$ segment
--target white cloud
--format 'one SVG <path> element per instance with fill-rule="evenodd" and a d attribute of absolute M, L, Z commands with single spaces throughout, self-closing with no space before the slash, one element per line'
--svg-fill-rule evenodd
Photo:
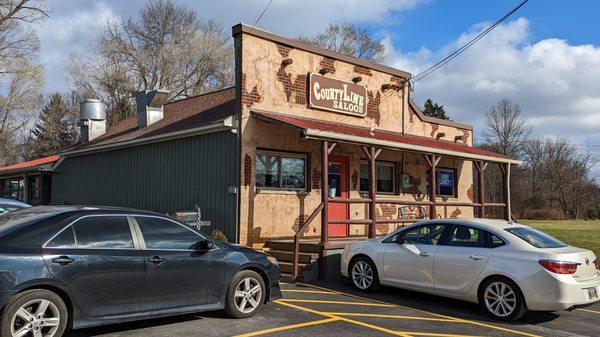
<path fill-rule="evenodd" d="M 72 52 L 85 53 L 106 23 L 116 20 L 117 16 L 107 4 L 100 2 L 86 8 L 63 6 L 58 1 L 50 18 L 37 26 L 36 31 L 41 43 L 41 60 L 45 67 L 46 73 L 46 88 L 47 92 L 67 90 L 69 83 L 68 74 L 66 68 L 69 56 Z"/>
<path fill-rule="evenodd" d="M 600 46 L 586 45 L 570 45 L 567 41 L 558 39 L 547 39 L 531 43 L 528 19 L 520 18 L 505 24 L 501 25 L 460 56 L 426 78 L 416 83 L 414 97 L 420 102 L 429 97 L 445 106 L 453 119 L 474 124 L 480 131 L 483 116 L 490 106 L 503 97 L 509 98 L 520 104 L 524 111 L 530 118 L 538 134 L 545 136 L 561 135 L 570 137 L 573 143 L 600 144 L 600 68 Z M 417 73 L 423 70 L 465 43 L 490 24 L 482 23 L 474 26 L 466 33 L 437 51 L 423 49 L 416 52 L 405 52 L 394 50 L 389 38 L 385 42 L 391 56 L 389 65 Z"/>
<path fill-rule="evenodd" d="M 123 16 L 134 15 L 144 3 L 144 0 L 105 0 L 100 2 L 64 0 L 56 0 L 52 2 L 54 9 L 50 19 L 39 25 L 36 29 L 41 41 L 41 57 L 47 73 L 47 92 L 68 90 L 69 81 L 66 65 L 70 52 L 85 52 L 90 43 L 97 37 L 105 23 Z M 258 25 L 259 27 L 292 37 L 303 35 L 309 36 L 321 31 L 330 23 L 343 21 L 362 22 L 388 22 L 393 20 L 393 13 L 410 9 L 428 0 L 377 0 L 366 2 L 362 0 L 330 0 L 326 1 L 310 0 L 277 0 L 272 2 L 266 14 Z M 222 24 L 227 29 L 240 22 L 252 24 L 269 1 L 217 0 L 181 0 L 175 2 L 194 9 L 203 19 L 213 19 Z"/>

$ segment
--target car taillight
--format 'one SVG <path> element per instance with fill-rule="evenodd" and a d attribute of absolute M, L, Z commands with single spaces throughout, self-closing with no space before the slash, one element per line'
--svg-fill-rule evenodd
<path fill-rule="evenodd" d="M 600 262 L 597 260 L 595 260 L 594 263 L 597 270 L 600 270 Z"/>
<path fill-rule="evenodd" d="M 539 264 L 549 271 L 558 274 L 574 274 L 577 270 L 579 263 L 565 261 L 547 260 L 539 260 Z"/>

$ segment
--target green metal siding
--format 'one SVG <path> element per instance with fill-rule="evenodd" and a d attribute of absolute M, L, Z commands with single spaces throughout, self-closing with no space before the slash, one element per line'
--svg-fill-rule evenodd
<path fill-rule="evenodd" d="M 163 213 L 195 209 L 195 204 L 202 208 L 202 219 L 213 221 L 210 230 L 217 228 L 223 231 L 230 241 L 237 242 L 237 196 L 228 192 L 229 186 L 238 186 L 239 154 L 239 142 L 236 134 L 226 131 L 108 151 L 65 158 L 55 171 L 52 178 L 52 204 L 98 205 L 126 207 L 156 211 Z"/>

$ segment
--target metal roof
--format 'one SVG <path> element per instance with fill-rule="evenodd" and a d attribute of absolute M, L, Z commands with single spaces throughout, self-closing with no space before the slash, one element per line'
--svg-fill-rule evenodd
<path fill-rule="evenodd" d="M 470 160 L 478 160 L 516 164 L 520 164 L 520 161 L 505 155 L 483 149 L 462 144 L 405 134 L 379 129 L 373 129 L 312 119 L 286 115 L 257 110 L 252 110 L 252 114 L 257 118 L 267 122 L 279 124 L 298 129 L 308 138 L 314 138 L 327 139 L 353 143 L 378 146 L 382 148 L 399 149 L 414 152 L 429 153 L 462 158 Z"/>
<path fill-rule="evenodd" d="M 59 155 L 50 156 L 41 158 L 29 161 L 17 163 L 17 164 L 1 167 L 0 168 L 0 174 L 4 174 L 21 172 L 26 171 L 35 171 L 56 162 L 60 159 Z"/>

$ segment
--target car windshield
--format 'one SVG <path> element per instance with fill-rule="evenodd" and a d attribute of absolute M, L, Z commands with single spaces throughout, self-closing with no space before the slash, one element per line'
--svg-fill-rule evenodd
<path fill-rule="evenodd" d="M 523 227 L 506 228 L 505 230 L 514 235 L 525 241 L 535 247 L 540 248 L 555 248 L 566 247 L 567 245 L 559 240 L 543 232 L 536 230 L 532 228 Z"/>
<path fill-rule="evenodd" d="M 19 207 L 15 205 L 5 204 L 0 204 L 0 215 L 4 214 L 18 210 L 22 209 L 22 207 Z"/>
<path fill-rule="evenodd" d="M 19 226 L 38 221 L 43 220 L 55 215 L 55 213 L 47 212 L 49 211 L 39 208 L 27 208 L 0 215 L 0 235 L 15 228 Z"/>

